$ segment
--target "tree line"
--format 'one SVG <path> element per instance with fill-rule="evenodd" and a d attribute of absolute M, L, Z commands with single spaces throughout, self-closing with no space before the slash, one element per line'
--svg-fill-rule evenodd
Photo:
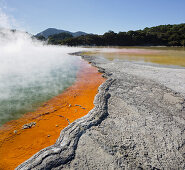
<path fill-rule="evenodd" d="M 81 46 L 79 45 L 88 46 L 185 46 L 185 24 L 176 24 L 174 25 L 160 25 L 155 27 L 147 28 L 149 27 L 144 28 L 146 29 L 133 31 L 114 33 L 116 32 L 110 31 L 107 32 L 102 35 L 93 34 L 89 34 L 77 37 L 73 37 L 64 33 L 53 35 L 49 37 L 48 42 L 51 44 L 56 44 L 72 46 Z"/>

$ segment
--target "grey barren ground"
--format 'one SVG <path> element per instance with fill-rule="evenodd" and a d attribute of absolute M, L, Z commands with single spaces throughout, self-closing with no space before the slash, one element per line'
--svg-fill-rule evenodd
<path fill-rule="evenodd" d="M 98 68 L 107 78 L 106 82 L 99 87 L 99 92 L 95 98 L 95 108 L 82 118 L 77 120 L 64 129 L 61 133 L 59 138 L 55 144 L 42 150 L 20 165 L 16 168 L 17 170 L 28 169 L 102 169 L 102 170 L 109 169 L 185 169 L 185 132 L 185 75 L 185 69 L 180 69 L 160 67 L 128 62 L 118 61 L 110 61 L 97 57 L 82 56 L 83 58 Z"/>

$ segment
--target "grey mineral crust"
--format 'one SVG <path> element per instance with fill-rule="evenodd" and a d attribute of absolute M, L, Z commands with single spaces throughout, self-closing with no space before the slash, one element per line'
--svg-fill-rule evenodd
<path fill-rule="evenodd" d="M 18 169 L 94 169 L 147 169 L 185 169 L 185 132 L 185 101 L 184 96 L 185 92 L 183 83 L 185 79 L 184 70 L 173 70 L 148 66 L 139 66 L 135 63 L 123 62 L 112 62 L 96 57 L 83 56 L 83 58 L 95 66 L 108 78 L 105 83 L 100 86 L 98 95 L 94 99 L 95 108 L 89 112 L 89 114 L 71 124 L 62 131 L 58 140 L 53 146 L 43 149 L 21 165 L 16 168 Z M 164 80 L 166 72 L 170 73 L 170 71 L 174 71 L 176 76 L 173 84 L 172 79 L 174 73 L 170 76 L 166 76 L 166 81 Z M 175 83 L 182 84 L 182 87 L 178 87 Z M 151 74 L 154 77 L 150 78 Z"/>

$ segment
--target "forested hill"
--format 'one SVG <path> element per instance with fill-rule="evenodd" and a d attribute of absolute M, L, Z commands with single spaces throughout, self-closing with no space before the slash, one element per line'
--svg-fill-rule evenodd
<path fill-rule="evenodd" d="M 142 30 L 123 32 L 116 33 L 112 31 L 107 32 L 102 35 L 100 35 L 90 34 L 77 37 L 67 38 L 59 41 L 55 40 L 55 44 L 67 45 L 72 46 L 84 45 L 105 46 L 157 46 L 185 46 L 185 24 L 183 23 L 184 24 L 166 25 L 162 25 L 154 27 L 148 28 L 148 27 Z M 57 37 L 56 34 L 55 37 Z"/>
<path fill-rule="evenodd" d="M 45 38 L 49 38 L 48 37 L 56 34 L 65 33 L 70 34 L 74 37 L 77 37 L 82 35 L 86 35 L 87 33 L 80 31 L 76 32 L 72 32 L 64 30 L 62 30 L 54 28 L 49 28 L 41 32 L 34 36 L 37 37 L 41 37 L 41 36 Z"/>

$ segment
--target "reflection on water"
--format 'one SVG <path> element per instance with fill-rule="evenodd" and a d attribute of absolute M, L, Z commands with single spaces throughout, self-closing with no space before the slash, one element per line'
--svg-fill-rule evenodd
<path fill-rule="evenodd" d="M 110 60 L 119 59 L 130 61 L 140 61 L 149 62 L 166 65 L 176 65 L 185 67 L 185 48 L 177 47 L 116 47 L 112 48 L 97 48 L 95 51 L 86 53 L 84 54 L 95 56 L 99 56 L 107 58 Z"/>

